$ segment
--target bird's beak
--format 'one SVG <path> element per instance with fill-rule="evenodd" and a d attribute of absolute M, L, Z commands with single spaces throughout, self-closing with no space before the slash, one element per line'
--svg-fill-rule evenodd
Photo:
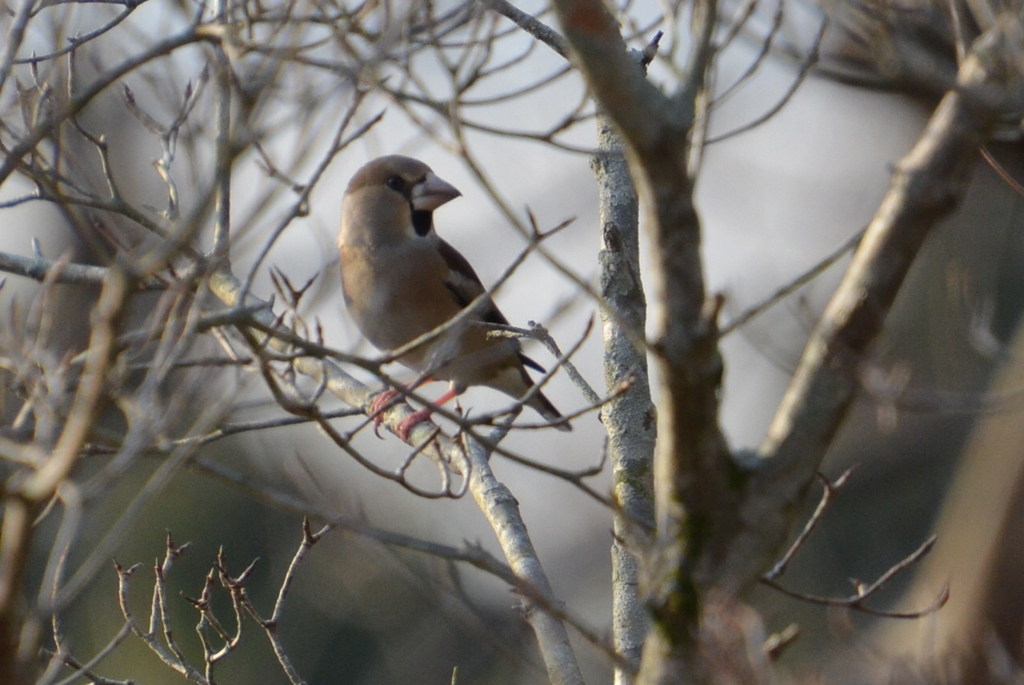
<path fill-rule="evenodd" d="M 411 199 L 413 208 L 418 211 L 432 211 L 451 200 L 462 195 L 455 187 L 438 177 L 433 172 L 428 172 L 423 180 L 415 184 L 412 190 Z"/>

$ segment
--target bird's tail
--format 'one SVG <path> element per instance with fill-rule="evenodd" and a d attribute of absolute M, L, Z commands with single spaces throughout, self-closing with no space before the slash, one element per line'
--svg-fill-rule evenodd
<path fill-rule="evenodd" d="M 561 431 L 569 432 L 573 430 L 570 424 L 546 397 L 543 393 L 538 391 L 526 404 L 536 411 L 556 428 Z"/>

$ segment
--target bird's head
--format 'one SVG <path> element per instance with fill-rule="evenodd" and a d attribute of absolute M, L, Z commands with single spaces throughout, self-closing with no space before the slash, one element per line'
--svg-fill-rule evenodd
<path fill-rule="evenodd" d="M 427 235 L 432 228 L 432 211 L 462 194 L 455 187 L 440 178 L 424 163 L 409 157 L 394 155 L 375 159 L 360 168 L 349 183 L 343 204 L 342 240 L 349 238 L 379 238 L 383 236 L 360 236 L 355 233 L 369 230 L 374 233 L 412 231 L 421 237 Z"/>

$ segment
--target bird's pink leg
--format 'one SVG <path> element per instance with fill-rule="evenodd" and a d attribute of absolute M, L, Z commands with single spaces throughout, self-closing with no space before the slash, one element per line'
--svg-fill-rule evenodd
<path fill-rule="evenodd" d="M 395 433 L 404 441 L 408 441 L 408 435 L 415 426 L 429 419 L 434 410 L 429 407 L 424 407 L 411 414 L 401 421 L 395 429 Z M 438 406 L 443 405 L 454 397 L 459 394 L 456 390 L 451 389 L 435 400 L 433 404 Z"/>
<path fill-rule="evenodd" d="M 374 425 L 374 433 L 380 439 L 379 428 L 383 421 L 383 413 L 391 404 L 395 398 L 403 394 L 403 392 L 395 388 L 388 388 L 375 396 L 370 405 L 369 417 L 373 419 Z M 419 380 L 412 385 L 406 388 L 406 392 L 410 392 L 416 389 L 422 385 L 434 379 L 427 377 Z"/>

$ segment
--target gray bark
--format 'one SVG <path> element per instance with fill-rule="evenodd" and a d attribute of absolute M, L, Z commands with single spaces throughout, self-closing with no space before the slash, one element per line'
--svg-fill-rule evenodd
<path fill-rule="evenodd" d="M 638 668 L 649 623 L 647 612 L 638 595 L 640 572 L 637 554 L 654 520 L 652 463 L 656 433 L 656 416 L 650 395 L 646 350 L 642 343 L 646 316 L 646 301 L 640 277 L 639 254 L 639 201 L 622 152 L 622 143 L 607 116 L 601 115 L 597 119 L 599 148 L 605 153 L 592 160 L 599 188 L 602 250 L 599 255 L 600 273 L 600 293 L 605 306 L 601 311 L 605 348 L 604 365 L 606 386 L 610 390 L 627 380 L 631 382 L 630 390 L 607 404 L 602 410 L 602 422 L 608 434 L 608 450 L 614 481 L 614 496 L 619 508 L 613 519 L 615 538 L 612 545 L 613 632 L 616 650 Z M 629 685 L 633 676 L 618 668 L 615 673 L 615 685 Z"/>

